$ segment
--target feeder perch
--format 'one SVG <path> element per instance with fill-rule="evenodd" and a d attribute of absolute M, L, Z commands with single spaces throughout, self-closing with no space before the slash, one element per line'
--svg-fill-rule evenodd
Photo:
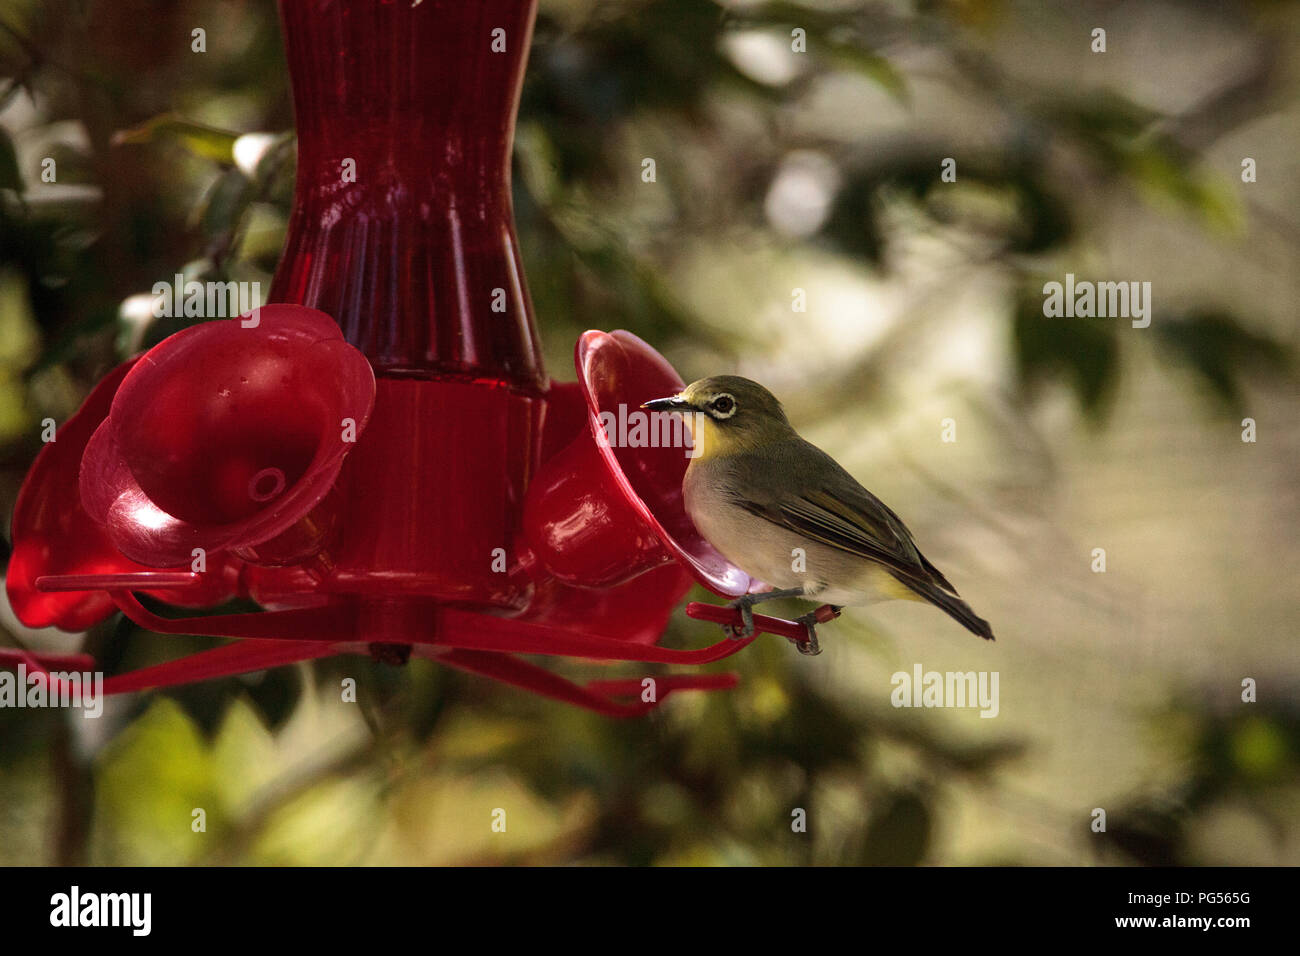
<path fill-rule="evenodd" d="M 694 580 L 727 599 L 757 586 L 702 539 L 684 510 L 680 486 L 688 460 L 682 447 L 622 447 L 608 439 L 600 418 L 681 389 L 683 380 L 655 350 L 628 332 L 587 332 L 576 345 L 577 384 L 550 382 L 545 373 L 515 237 L 509 182 L 510 141 L 536 4 L 507 0 L 459 4 L 376 4 L 369 0 L 282 0 L 281 11 L 297 119 L 298 164 L 294 206 L 270 304 L 246 316 L 207 322 L 177 333 L 107 375 L 35 460 L 17 499 L 7 588 L 14 611 L 27 626 L 83 631 L 118 610 L 149 631 L 241 640 L 106 680 L 105 693 L 119 693 L 204 680 L 348 652 L 400 664 L 412 654 L 612 716 L 640 715 L 674 691 L 734 687 L 731 674 L 658 674 L 656 701 L 643 703 L 641 678 L 574 684 L 519 654 L 691 666 L 723 659 L 755 639 L 729 637 L 694 651 L 656 646 L 671 613 Z M 5 651 L 0 663 L 49 670 L 85 658 Z M 261 612 L 197 616 L 150 608 L 212 608 L 235 596 L 253 600 Z M 756 629 L 807 641 L 803 624 L 755 615 Z M 735 627 L 740 614 L 726 607 L 691 604 L 690 616 Z"/>

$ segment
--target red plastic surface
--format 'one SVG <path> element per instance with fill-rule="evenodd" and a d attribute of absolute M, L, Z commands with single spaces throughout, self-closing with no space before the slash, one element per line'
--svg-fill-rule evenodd
<path fill-rule="evenodd" d="M 149 568 L 126 557 L 115 548 L 105 529 L 91 517 L 82 506 L 78 478 L 81 459 L 87 443 L 106 416 L 116 391 L 137 360 L 131 360 L 117 367 L 95 387 L 72 418 L 56 428 L 54 441 L 44 445 L 20 489 L 11 526 L 13 547 L 6 575 L 7 594 L 14 612 L 23 623 L 34 628 L 53 626 L 69 632 L 84 631 L 116 611 L 110 595 L 98 590 L 52 592 L 37 587 L 37 580 L 45 575 L 106 575 L 145 571 Z M 159 599 L 187 607 L 201 607 L 219 603 L 235 593 L 238 561 L 229 556 L 213 558 L 202 581 L 181 591 L 140 587 Z"/>
<path fill-rule="evenodd" d="M 228 549 L 261 559 L 252 549 L 270 553 L 272 561 L 289 561 L 314 555 L 326 544 L 333 516 L 312 515 L 309 531 L 295 529 L 288 552 L 267 543 L 294 530 L 327 496 L 349 451 L 367 424 L 374 398 L 374 375 L 366 359 L 343 341 L 337 325 L 325 314 L 298 306 L 274 305 L 261 308 L 256 327 L 245 328 L 241 318 L 202 323 L 168 337 L 128 372 L 112 400 L 111 409 L 90 440 L 81 459 L 80 490 L 85 511 L 106 530 L 114 546 L 127 557 L 154 568 L 190 565 L 196 548 L 212 554 Z"/>
<path fill-rule="evenodd" d="M 281 15 L 293 88 L 298 138 L 296 197 L 283 256 L 270 299 L 311 305 L 335 316 L 348 341 L 363 351 L 380 374 L 491 380 L 537 396 L 548 386 L 515 236 L 510 193 L 510 153 L 514 122 L 536 4 L 527 0 L 482 0 L 436 3 L 282 0 Z"/>
<path fill-rule="evenodd" d="M 347 463 L 341 487 L 346 503 L 334 574 L 325 585 L 331 592 L 369 597 L 424 596 L 462 605 L 518 611 L 526 605 L 531 583 L 514 555 L 519 509 L 536 454 L 536 436 L 542 401 L 494 384 L 380 378 L 372 423 Z"/>

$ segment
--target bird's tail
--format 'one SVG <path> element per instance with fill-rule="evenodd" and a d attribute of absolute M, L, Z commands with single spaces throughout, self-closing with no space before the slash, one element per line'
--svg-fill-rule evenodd
<path fill-rule="evenodd" d="M 905 578 L 900 578 L 904 584 L 925 600 L 940 608 L 973 633 L 987 640 L 995 640 L 990 624 L 977 615 L 970 606 L 953 591 L 949 592 L 932 583 Z"/>

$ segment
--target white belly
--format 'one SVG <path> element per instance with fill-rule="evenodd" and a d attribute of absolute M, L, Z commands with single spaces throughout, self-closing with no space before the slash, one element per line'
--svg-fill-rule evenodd
<path fill-rule="evenodd" d="M 748 512 L 717 491 L 717 482 L 710 481 L 706 461 L 691 466 L 683 486 L 685 506 L 697 529 L 721 554 L 752 577 L 775 589 L 802 588 L 810 599 L 837 605 L 862 605 L 877 601 L 914 596 L 879 564 L 807 538 L 790 529 Z"/>

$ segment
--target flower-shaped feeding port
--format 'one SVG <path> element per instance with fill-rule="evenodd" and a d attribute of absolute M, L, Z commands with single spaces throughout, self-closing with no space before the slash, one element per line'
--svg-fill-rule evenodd
<path fill-rule="evenodd" d="M 251 318 L 210 322 L 174 334 L 149 352 L 121 381 L 107 416 L 90 439 L 80 462 L 80 492 L 84 508 L 124 556 L 153 568 L 191 566 L 195 559 L 226 550 L 256 563 L 301 563 L 326 549 L 337 517 L 321 504 L 334 486 L 344 458 L 368 423 L 375 396 L 375 376 L 365 356 L 344 341 L 338 325 L 326 314 L 299 306 L 271 305 L 251 313 Z"/>
<path fill-rule="evenodd" d="M 535 5 L 509 0 L 464 4 L 376 5 L 368 0 L 283 0 L 281 7 L 299 131 L 298 176 L 286 245 L 268 305 L 247 316 L 206 322 L 176 334 L 107 376 L 38 458 L 19 494 L 7 586 L 16 613 L 27 625 L 83 630 L 117 610 L 154 632 L 243 639 L 105 681 L 108 694 L 185 683 L 344 653 L 401 663 L 413 654 L 613 716 L 643 714 L 676 690 L 729 688 L 730 674 L 658 674 L 654 700 L 642 700 L 642 677 L 575 684 L 518 654 L 694 666 L 730 656 L 753 640 L 728 638 L 695 651 L 658 647 L 667 620 L 694 580 L 723 597 L 736 598 L 755 585 L 700 538 L 681 504 L 686 448 L 611 443 L 601 418 L 683 387 L 681 378 L 654 349 L 627 332 L 587 332 L 576 346 L 577 385 L 546 378 L 515 237 L 509 187 L 509 145 Z M 235 595 L 257 602 L 261 612 L 177 617 L 145 607 L 140 592 L 171 606 L 213 608 Z M 687 614 L 725 624 L 740 616 L 728 608 L 691 604 Z M 756 628 L 799 639 L 800 625 L 758 615 Z M 356 176 L 340 178 L 340 158 L 352 160 Z M 501 30 L 506 51 L 492 50 Z"/>
<path fill-rule="evenodd" d="M 609 333 L 589 330 L 578 341 L 574 360 L 591 427 L 543 466 L 531 487 L 524 514 L 525 531 L 536 554 L 551 573 L 563 580 L 602 584 L 628 580 L 653 567 L 676 561 L 688 568 L 704 586 L 719 594 L 735 597 L 747 592 L 749 577 L 725 559 L 699 535 L 684 508 L 681 488 L 691 449 L 687 433 L 661 413 L 640 412 L 641 403 L 684 388 L 682 379 L 659 353 L 630 332 L 619 330 Z M 642 417 L 642 441 L 630 442 L 618 433 L 617 422 L 626 422 L 629 415 Z"/>
<path fill-rule="evenodd" d="M 17 498 L 11 529 L 13 546 L 6 577 L 8 597 L 17 617 L 30 628 L 53 626 L 72 633 L 86 630 L 117 611 L 111 597 L 102 590 L 51 591 L 38 589 L 36 582 L 46 576 L 73 578 L 86 575 L 97 580 L 108 576 L 142 573 L 151 569 L 119 553 L 104 527 L 93 520 L 82 506 L 79 485 L 80 463 L 88 441 L 105 418 L 118 388 L 135 363 L 135 359 L 118 366 L 93 389 L 75 415 L 56 430 L 56 440 L 46 444 L 35 460 Z M 195 583 L 187 580 L 182 590 L 146 589 L 151 596 L 176 605 L 199 607 L 219 604 L 236 593 L 237 561 L 216 559 L 208 564 L 208 573 Z"/>

